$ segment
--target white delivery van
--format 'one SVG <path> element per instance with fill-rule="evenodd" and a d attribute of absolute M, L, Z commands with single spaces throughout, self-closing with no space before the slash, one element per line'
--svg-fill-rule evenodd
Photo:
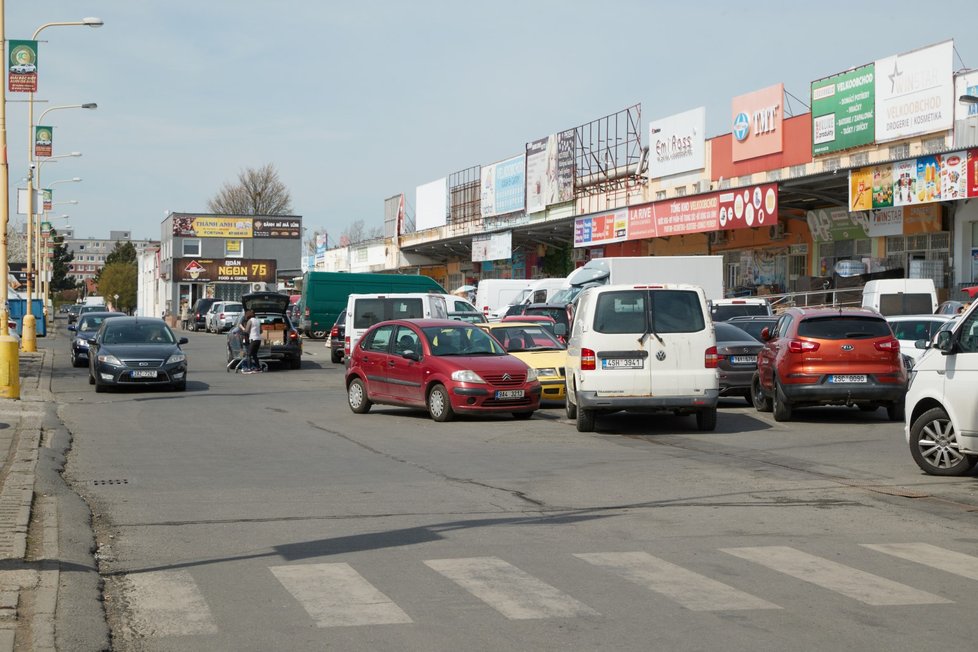
<path fill-rule="evenodd" d="M 616 257 L 592 259 L 566 277 L 568 288 L 557 293 L 549 302 L 571 303 L 583 288 L 596 285 L 684 283 L 702 287 L 707 300 L 717 301 L 723 298 L 723 256 L 656 256 Z"/>
<path fill-rule="evenodd" d="M 508 307 L 524 290 L 528 288 L 535 282 L 531 280 L 507 279 L 486 279 L 479 281 L 477 286 L 475 306 L 491 321 L 500 319 L 502 314 Z"/>
<path fill-rule="evenodd" d="M 701 287 L 687 284 L 655 284 L 651 285 L 611 285 L 586 288 L 579 296 L 567 348 L 566 379 L 566 414 L 569 419 L 576 419 L 578 432 L 594 431 L 596 414 L 625 410 L 646 411 L 669 411 L 678 414 L 695 414 L 698 429 L 708 432 L 715 429 L 719 391 L 718 362 L 714 325 L 710 317 L 705 294 Z"/>
<path fill-rule="evenodd" d="M 862 307 L 871 308 L 885 316 L 912 314 L 934 314 L 938 307 L 936 288 L 932 279 L 882 279 L 869 281 L 864 285 L 862 300 Z"/>
<path fill-rule="evenodd" d="M 448 312 L 445 296 L 441 294 L 425 293 L 394 293 L 390 294 L 349 294 L 346 310 L 346 318 L 344 348 L 345 357 L 349 359 L 350 352 L 367 329 L 377 323 L 394 319 L 414 319 L 421 318 L 448 319 Z"/>

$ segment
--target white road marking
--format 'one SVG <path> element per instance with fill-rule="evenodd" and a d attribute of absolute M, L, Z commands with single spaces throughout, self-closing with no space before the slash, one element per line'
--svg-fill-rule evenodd
<path fill-rule="evenodd" d="M 978 580 L 978 557 L 952 551 L 924 543 L 899 543 L 895 544 L 861 544 L 867 548 L 966 578 Z"/>
<path fill-rule="evenodd" d="M 453 581 L 498 611 L 507 618 L 516 620 L 570 617 L 599 614 L 587 606 L 550 585 L 495 557 L 428 560 L 423 563 Z"/>
<path fill-rule="evenodd" d="M 940 604 L 953 602 L 939 596 L 850 567 L 788 547 L 780 546 L 729 548 L 721 551 L 758 564 L 873 606 L 928 604 Z"/>
<path fill-rule="evenodd" d="M 129 574 L 127 578 L 131 586 L 129 598 L 136 630 L 142 635 L 153 637 L 213 634 L 219 632 L 208 606 L 189 571 L 159 571 Z"/>
<path fill-rule="evenodd" d="M 296 599 L 316 622 L 319 627 L 355 626 L 412 623 L 412 619 L 393 602 L 346 563 L 321 563 L 323 564 L 291 565 L 270 567 L 271 571 L 282 584 Z"/>
<path fill-rule="evenodd" d="M 781 607 L 719 582 L 643 552 L 577 554 L 573 556 L 610 571 L 649 590 L 663 595 L 694 611 L 750 610 L 755 609 L 780 609 Z"/>

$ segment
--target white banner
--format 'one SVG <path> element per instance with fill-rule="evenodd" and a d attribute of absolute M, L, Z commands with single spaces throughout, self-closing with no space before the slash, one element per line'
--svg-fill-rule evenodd
<path fill-rule="evenodd" d="M 875 98 L 876 104 L 875 133 L 877 142 L 890 141 L 933 132 L 951 130 L 954 118 L 953 41 L 946 42 L 914 51 L 881 59 L 875 62 Z"/>
<path fill-rule="evenodd" d="M 868 214 L 868 222 L 866 232 L 869 237 L 890 236 L 903 234 L 903 207 L 876 209 Z"/>
<path fill-rule="evenodd" d="M 415 227 L 416 231 L 444 226 L 447 218 L 447 179 L 443 178 L 416 188 L 416 204 Z"/>
<path fill-rule="evenodd" d="M 472 262 L 478 262 L 508 259 L 512 257 L 512 231 L 504 231 L 506 232 L 496 233 L 474 237 L 472 241 Z"/>
<path fill-rule="evenodd" d="M 651 122 L 649 141 L 650 146 L 648 176 L 652 179 L 705 168 L 705 106 Z"/>

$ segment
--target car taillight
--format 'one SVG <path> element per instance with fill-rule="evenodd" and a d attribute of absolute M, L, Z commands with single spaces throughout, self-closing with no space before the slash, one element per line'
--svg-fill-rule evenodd
<path fill-rule="evenodd" d="M 484 316 L 488 316 L 490 311 L 489 306 L 484 306 L 482 310 Z"/>
<path fill-rule="evenodd" d="M 898 340 L 894 339 L 890 339 L 881 341 L 875 343 L 875 348 L 880 351 L 884 351 L 893 352 L 900 350 L 900 345 Z"/>
<path fill-rule="evenodd" d="M 289 335 L 290 339 L 295 340 L 299 339 L 298 338 L 298 334 L 297 332 L 293 330 L 294 331 L 290 331 Z"/>
<path fill-rule="evenodd" d="M 344 337 L 344 351 L 345 355 L 349 356 L 351 351 L 351 341 L 349 336 Z"/>
<path fill-rule="evenodd" d="M 581 370 L 596 370 L 596 356 L 593 350 L 582 348 L 581 353 Z"/>
<path fill-rule="evenodd" d="M 802 353 L 816 351 L 819 349 L 819 343 L 805 340 L 790 340 L 788 347 L 789 351 L 793 353 Z"/>
<path fill-rule="evenodd" d="M 338 337 L 339 333 L 339 329 L 336 325 L 331 329 L 330 333 L 330 337 L 333 338 Z"/>
<path fill-rule="evenodd" d="M 717 347 L 713 346 L 706 349 L 705 354 L 705 368 L 717 368 L 719 359 L 717 352 Z"/>

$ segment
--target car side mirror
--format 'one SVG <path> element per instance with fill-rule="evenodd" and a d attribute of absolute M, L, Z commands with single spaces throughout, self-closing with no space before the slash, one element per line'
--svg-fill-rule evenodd
<path fill-rule="evenodd" d="M 407 350 L 402 353 L 402 357 L 413 361 L 417 362 L 421 360 L 421 353 L 411 350 Z"/>
<path fill-rule="evenodd" d="M 952 337 L 953 335 L 951 331 L 940 331 L 937 335 L 936 340 L 933 347 L 941 351 L 946 355 L 954 353 L 954 343 Z"/>
<path fill-rule="evenodd" d="M 67 327 L 68 331 L 75 332 L 77 331 L 76 326 L 72 324 Z"/>
<path fill-rule="evenodd" d="M 760 337 L 762 341 L 768 341 L 772 338 L 772 334 L 769 327 L 763 327 L 760 333 Z"/>
<path fill-rule="evenodd" d="M 181 337 L 178 341 L 179 346 L 180 345 L 187 344 L 189 341 L 189 339 L 185 337 Z"/>
<path fill-rule="evenodd" d="M 926 350 L 926 349 L 930 348 L 930 342 L 925 339 L 920 339 L 913 342 L 916 349 Z"/>
<path fill-rule="evenodd" d="M 560 337 L 564 337 L 567 333 L 567 326 L 561 323 L 559 323 L 554 325 L 554 334 Z"/>

